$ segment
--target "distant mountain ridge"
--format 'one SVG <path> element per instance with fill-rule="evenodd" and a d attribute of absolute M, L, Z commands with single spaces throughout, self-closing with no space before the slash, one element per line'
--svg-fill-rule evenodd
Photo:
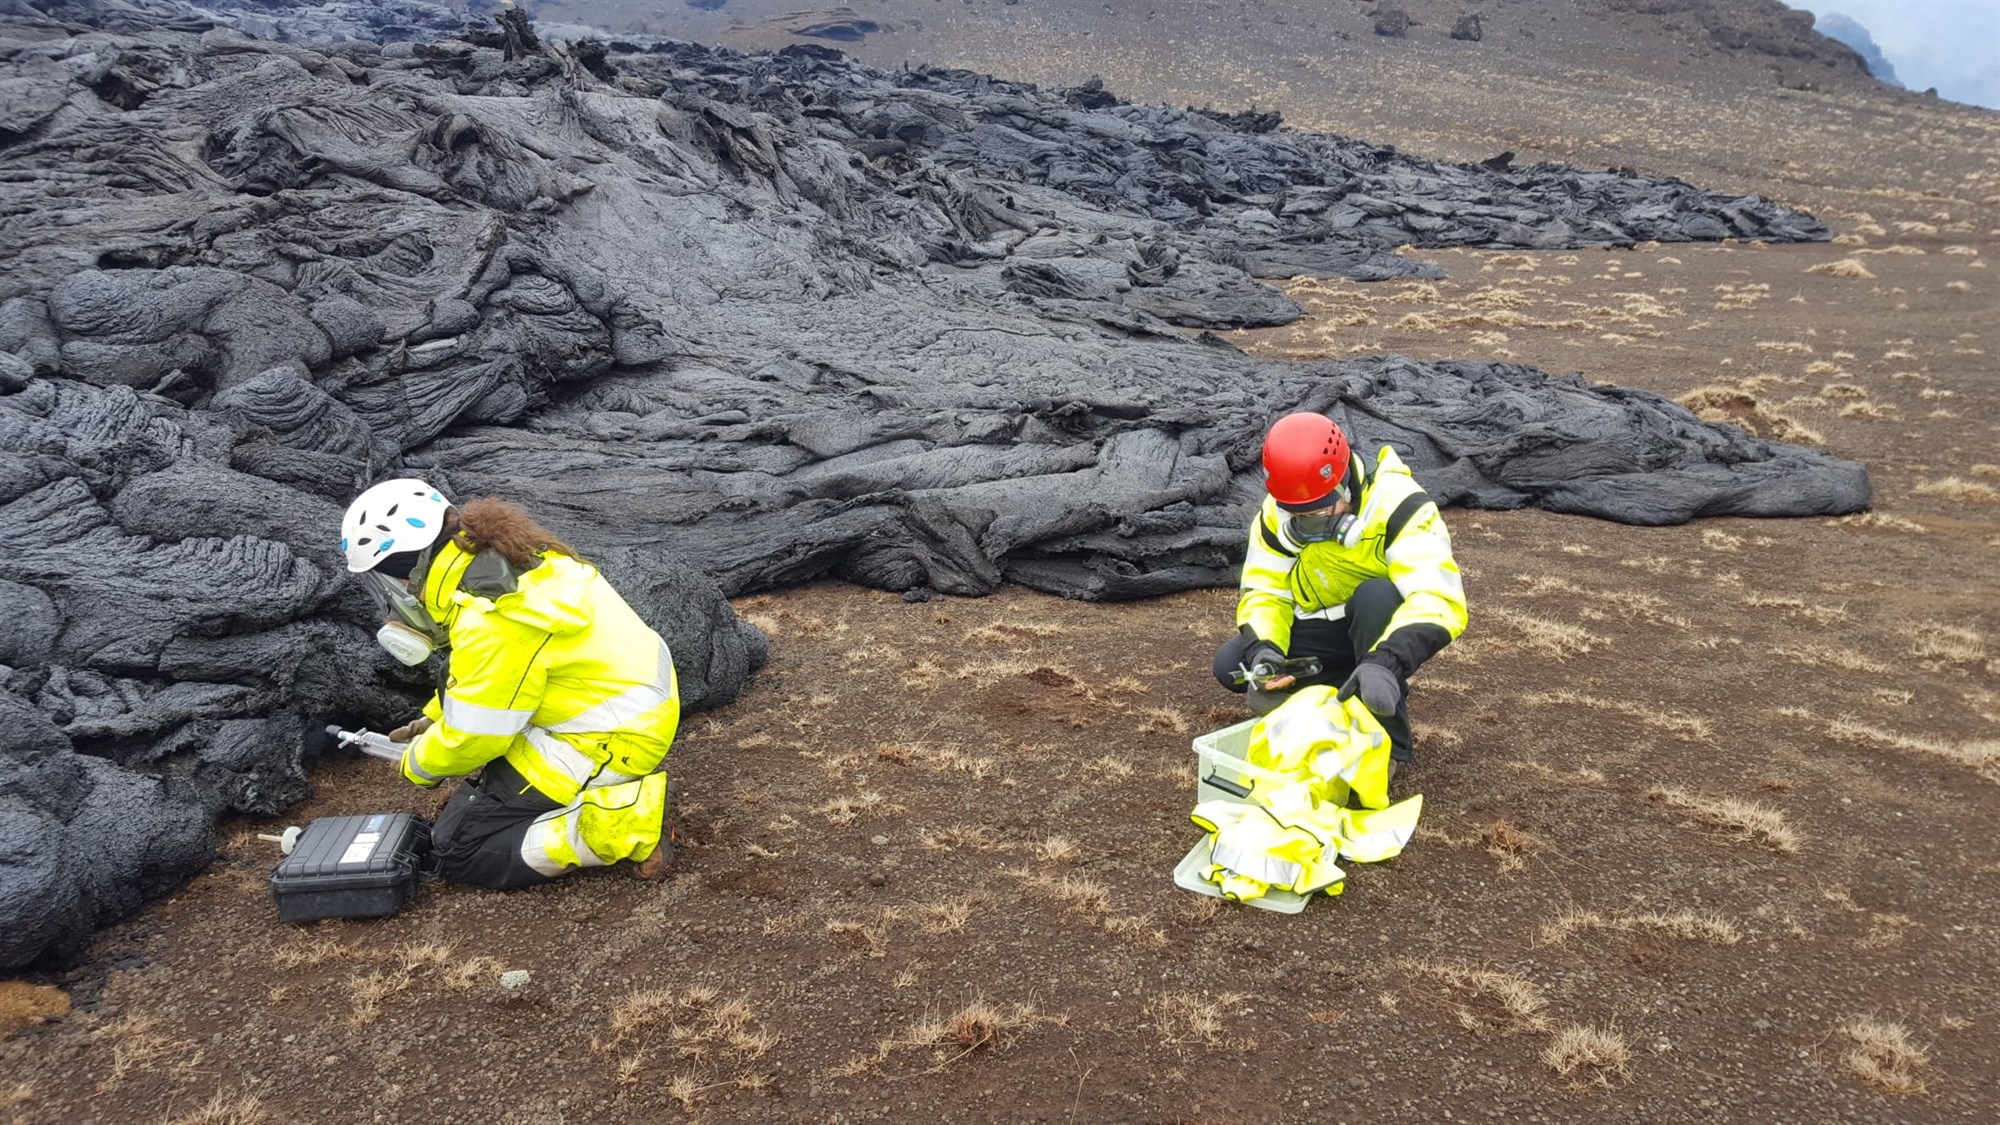
<path fill-rule="evenodd" d="M 1861 56 L 1871 76 L 1891 86 L 1906 88 L 1899 79 L 1892 64 L 1885 57 L 1865 26 L 1845 15 L 1835 13 L 1819 17 L 1814 25 L 1820 33 L 1848 47 Z"/>

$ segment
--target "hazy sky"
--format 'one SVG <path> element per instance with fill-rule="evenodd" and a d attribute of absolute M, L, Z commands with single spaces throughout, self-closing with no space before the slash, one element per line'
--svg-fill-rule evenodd
<path fill-rule="evenodd" d="M 1784 0 L 1789 6 L 1822 15 L 1838 12 L 1866 27 L 1904 85 L 1917 92 L 1934 85 L 1944 98 L 2000 109 L 2000 0 Z"/>

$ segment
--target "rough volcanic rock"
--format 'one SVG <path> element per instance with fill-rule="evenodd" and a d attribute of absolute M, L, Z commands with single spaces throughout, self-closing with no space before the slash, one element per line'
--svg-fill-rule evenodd
<path fill-rule="evenodd" d="M 17 626 L 0 647 L 0 966 L 76 951 L 90 930 L 199 869 L 215 815 L 275 811 L 300 798 L 318 724 L 400 720 L 430 682 L 375 652 L 368 608 L 332 554 L 336 511 L 362 485 L 395 473 L 425 474 L 461 497 L 496 491 L 522 500 L 583 551 L 672 643 L 690 707 L 727 702 L 764 656 L 763 637 L 732 614 L 723 596 L 833 575 L 914 596 L 986 593 L 1007 579 L 1079 598 L 1133 597 L 1233 580 L 1268 420 L 1299 407 L 1343 417 L 1364 447 L 1395 443 L 1442 502 L 1542 507 L 1633 522 L 1854 511 L 1868 501 L 1861 467 L 1703 422 L 1660 398 L 1510 366 L 1380 359 L 1293 365 L 1253 361 L 1201 329 L 1283 323 L 1299 311 L 1260 276 L 1438 276 L 1403 246 L 1582 247 L 1703 238 L 1822 239 L 1822 225 L 1769 203 L 1619 172 L 1432 163 L 1355 141 L 1280 128 L 1278 117 L 1126 105 L 1101 89 L 1041 90 L 955 70 L 873 71 L 817 45 L 756 57 L 659 40 L 585 45 L 420 4 L 14 0 L 0 10 L 0 213 L 0 574 Z"/>

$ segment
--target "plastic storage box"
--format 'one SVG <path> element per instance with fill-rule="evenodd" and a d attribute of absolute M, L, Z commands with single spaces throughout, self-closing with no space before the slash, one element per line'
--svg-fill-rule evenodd
<path fill-rule="evenodd" d="M 1213 839 L 1205 834 L 1175 868 L 1174 882 L 1184 889 L 1214 898 L 1225 898 L 1221 889 L 1201 877 L 1201 871 L 1209 865 Z M 1265 910 L 1288 914 L 1301 913 L 1314 892 L 1303 895 L 1273 888 L 1261 896 L 1247 901 L 1245 905 Z"/>
<path fill-rule="evenodd" d="M 305 922 L 331 918 L 376 917 L 395 914 L 414 894 L 430 844 L 428 824 L 407 813 L 380 813 L 315 819 L 305 828 L 290 853 L 277 866 L 269 880 L 282 921 Z"/>
<path fill-rule="evenodd" d="M 1255 718 L 1196 737 L 1192 743 L 1197 756 L 1197 803 L 1218 799 L 1248 804 L 1259 787 L 1274 789 L 1291 783 L 1297 779 L 1250 764 L 1245 758 L 1253 727 L 1259 720 Z M 1223 898 L 1221 889 L 1201 878 L 1200 871 L 1208 865 L 1212 841 L 1206 834 L 1176 866 L 1174 881 L 1181 888 L 1212 897 Z M 1290 914 L 1302 911 L 1311 896 L 1274 889 L 1246 904 L 1264 910 Z"/>
<path fill-rule="evenodd" d="M 1253 719 L 1197 737 L 1192 741 L 1197 757 L 1197 786 L 1196 803 L 1218 799 L 1250 803 L 1252 795 L 1258 788 L 1275 789 L 1294 782 L 1295 778 L 1258 767 L 1245 760 L 1253 726 L 1260 720 Z"/>

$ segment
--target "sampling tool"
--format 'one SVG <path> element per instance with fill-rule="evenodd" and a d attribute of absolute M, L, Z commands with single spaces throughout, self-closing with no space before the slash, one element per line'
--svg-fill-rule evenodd
<path fill-rule="evenodd" d="M 339 745 L 356 749 L 365 754 L 400 763 L 408 743 L 392 742 L 387 735 L 362 729 L 350 731 L 330 724 L 326 729 L 327 734 Z"/>
<path fill-rule="evenodd" d="M 1265 690 L 1275 681 L 1284 680 L 1279 688 L 1288 687 L 1297 680 L 1317 675 L 1324 669 L 1319 657 L 1305 656 L 1276 661 L 1263 660 L 1249 667 L 1240 665 L 1232 674 L 1234 684 L 1254 687 L 1259 690 Z"/>

